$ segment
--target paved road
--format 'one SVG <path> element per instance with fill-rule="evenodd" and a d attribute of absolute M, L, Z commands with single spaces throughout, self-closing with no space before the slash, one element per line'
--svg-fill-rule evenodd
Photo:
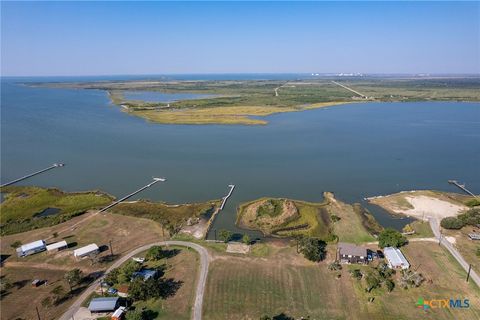
<path fill-rule="evenodd" d="M 470 265 L 465 261 L 463 257 L 458 251 L 450 242 L 443 238 L 440 232 L 440 224 L 437 218 L 432 217 L 428 217 L 429 222 L 432 230 L 438 242 L 439 238 L 441 243 L 446 249 L 447 249 L 458 262 L 467 273 Z M 470 273 L 470 277 L 480 288 L 480 278 L 476 272 L 472 269 Z"/>
<path fill-rule="evenodd" d="M 183 246 L 191 248 L 198 252 L 200 256 L 200 275 L 197 284 L 195 300 L 193 308 L 192 319 L 195 320 L 201 320 L 203 300 L 210 258 L 207 250 L 203 247 L 195 243 L 180 241 L 167 241 L 163 242 L 157 242 L 142 246 L 130 252 L 115 262 L 111 267 L 107 269 L 106 273 L 109 273 L 113 269 L 118 267 L 135 255 L 147 250 L 152 246 L 173 245 Z M 77 299 L 63 315 L 58 320 L 72 320 L 74 313 L 80 308 L 82 303 L 92 294 L 103 279 L 103 276 L 92 283 Z"/>

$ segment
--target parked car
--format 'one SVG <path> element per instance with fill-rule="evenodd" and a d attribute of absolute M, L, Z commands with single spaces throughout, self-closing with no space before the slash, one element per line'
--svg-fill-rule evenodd
<path fill-rule="evenodd" d="M 137 262 L 142 263 L 145 261 L 145 258 L 135 257 L 133 257 L 132 260 Z"/>
<path fill-rule="evenodd" d="M 112 287 L 110 287 L 107 291 L 107 293 L 112 294 L 117 294 L 118 290 Z"/>

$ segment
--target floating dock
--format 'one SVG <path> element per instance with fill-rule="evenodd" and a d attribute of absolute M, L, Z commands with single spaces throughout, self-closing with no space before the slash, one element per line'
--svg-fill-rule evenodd
<path fill-rule="evenodd" d="M 101 213 L 105 211 L 135 195 L 150 187 L 156 183 L 159 182 L 163 182 L 167 180 L 164 178 L 154 178 L 154 180 L 150 183 L 135 191 L 129 194 L 114 202 L 100 210 L 96 213 Z"/>
<path fill-rule="evenodd" d="M 65 164 L 61 163 L 54 163 L 53 165 L 49 167 L 35 172 L 24 176 L 20 178 L 14 180 L 1 185 L 0 186 L 0 187 L 4 187 L 21 181 L 37 175 L 55 168 L 57 168 L 65 166 Z"/>
<path fill-rule="evenodd" d="M 459 183 L 455 180 L 448 180 L 448 183 L 456 186 L 461 189 L 461 190 L 474 197 L 476 197 L 478 196 L 472 193 L 472 192 L 467 189 L 466 190 L 465 184 L 461 184 Z"/>

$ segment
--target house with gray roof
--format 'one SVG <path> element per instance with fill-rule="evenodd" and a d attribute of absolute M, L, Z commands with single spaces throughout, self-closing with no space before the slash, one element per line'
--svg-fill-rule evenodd
<path fill-rule="evenodd" d="M 355 245 L 355 244 L 339 242 L 338 245 L 338 260 L 342 263 L 346 263 L 348 264 L 353 263 L 357 263 L 364 264 L 368 263 L 367 256 L 367 249 L 364 247 Z"/>

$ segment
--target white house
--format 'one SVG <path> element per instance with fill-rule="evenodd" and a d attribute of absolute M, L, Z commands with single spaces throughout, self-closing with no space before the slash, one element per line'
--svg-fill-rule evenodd
<path fill-rule="evenodd" d="M 87 256 L 91 254 L 98 253 L 99 251 L 99 247 L 94 243 L 88 245 L 77 249 L 73 251 L 75 259 L 76 258 L 82 258 Z"/>
<path fill-rule="evenodd" d="M 390 268 L 394 269 L 399 268 L 404 269 L 408 269 L 410 266 L 408 262 L 403 254 L 398 248 L 390 247 L 385 247 L 384 250 L 384 254 Z"/>
<path fill-rule="evenodd" d="M 39 240 L 23 245 L 16 249 L 18 257 L 23 257 L 37 253 L 43 251 L 47 250 L 46 249 L 45 241 L 43 240 Z"/>
<path fill-rule="evenodd" d="M 66 241 L 64 240 L 62 241 L 56 242 L 48 245 L 46 246 L 46 250 L 49 252 L 59 251 L 68 247 L 68 245 Z"/>

